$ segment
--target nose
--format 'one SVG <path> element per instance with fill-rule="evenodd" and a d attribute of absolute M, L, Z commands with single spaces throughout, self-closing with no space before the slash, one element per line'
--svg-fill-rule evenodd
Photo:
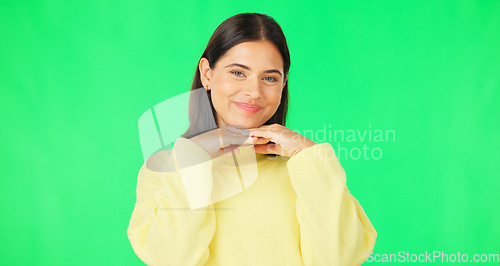
<path fill-rule="evenodd" d="M 246 83 L 244 88 L 242 90 L 243 94 L 252 99 L 258 99 L 260 96 L 260 85 L 257 78 L 257 81 L 250 81 Z"/>

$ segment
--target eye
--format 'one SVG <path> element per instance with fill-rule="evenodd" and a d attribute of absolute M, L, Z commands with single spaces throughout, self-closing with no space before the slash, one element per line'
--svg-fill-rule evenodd
<path fill-rule="evenodd" d="M 271 78 L 266 80 L 268 81 L 273 82 L 275 82 L 278 80 L 276 78 L 269 76 L 265 78 Z"/>
<path fill-rule="evenodd" d="M 230 72 L 239 77 L 244 76 L 242 72 L 237 70 L 232 71 Z"/>

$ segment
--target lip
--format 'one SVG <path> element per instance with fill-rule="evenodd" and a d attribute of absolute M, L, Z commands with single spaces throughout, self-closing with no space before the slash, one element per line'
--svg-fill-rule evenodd
<path fill-rule="evenodd" d="M 263 108 L 260 105 L 256 104 L 247 103 L 243 102 L 238 102 L 234 101 L 235 105 L 241 110 L 250 114 L 254 114 Z"/>

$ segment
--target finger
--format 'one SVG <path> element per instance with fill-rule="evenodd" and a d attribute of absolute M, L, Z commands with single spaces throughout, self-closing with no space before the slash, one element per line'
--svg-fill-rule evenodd
<path fill-rule="evenodd" d="M 221 130 L 222 136 L 221 134 L 222 140 L 222 146 L 224 147 L 228 147 L 226 146 L 231 145 L 252 144 L 252 140 L 250 136 L 249 135 L 245 136 L 241 134 L 232 132 L 228 130 L 227 131 L 227 128 Z"/>
<path fill-rule="evenodd" d="M 250 134 L 250 130 L 246 128 L 242 128 L 232 127 L 228 126 L 227 129 L 229 131 L 233 133 L 238 134 L 245 136 L 249 136 Z"/>
<path fill-rule="evenodd" d="M 257 138 L 253 138 L 249 136 L 235 135 L 237 136 L 230 136 L 226 139 L 225 140 L 225 144 L 227 141 L 227 145 L 235 145 L 239 146 L 247 144 L 249 145 L 254 143 Z"/>
<path fill-rule="evenodd" d="M 271 140 L 267 138 L 257 137 L 253 137 L 252 136 L 253 142 L 254 145 L 265 144 L 269 142 Z"/>
<path fill-rule="evenodd" d="M 275 137 L 273 132 L 266 128 L 253 128 L 249 130 L 250 132 L 250 136 L 264 137 L 265 138 L 272 139 Z"/>
<path fill-rule="evenodd" d="M 249 129 L 241 129 L 233 127 L 227 126 L 223 129 L 227 130 L 227 135 L 230 136 L 227 141 L 232 144 L 237 144 L 235 145 L 244 144 L 264 144 L 268 142 L 273 138 L 269 137 L 265 137 L 251 136 L 250 131 Z"/>
<path fill-rule="evenodd" d="M 240 147 L 253 146 L 259 144 L 265 144 L 269 142 L 270 140 L 265 138 L 249 137 L 241 144 L 235 144 Z"/>
<path fill-rule="evenodd" d="M 277 145 L 275 144 L 262 144 L 260 145 L 255 145 L 254 148 L 256 153 L 265 154 L 278 154 L 277 151 Z"/>
<path fill-rule="evenodd" d="M 237 136 L 248 136 L 250 135 L 250 131 L 248 130 L 243 130 L 237 129 L 227 126 L 221 129 L 224 134 L 224 135 Z"/>

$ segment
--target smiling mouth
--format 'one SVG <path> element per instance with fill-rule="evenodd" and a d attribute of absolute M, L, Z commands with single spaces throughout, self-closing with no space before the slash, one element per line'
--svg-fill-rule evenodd
<path fill-rule="evenodd" d="M 254 114 L 258 112 L 258 111 L 262 109 L 263 108 L 257 105 L 251 105 L 239 102 L 234 102 L 235 105 L 241 110 L 245 112 L 250 114 Z"/>

